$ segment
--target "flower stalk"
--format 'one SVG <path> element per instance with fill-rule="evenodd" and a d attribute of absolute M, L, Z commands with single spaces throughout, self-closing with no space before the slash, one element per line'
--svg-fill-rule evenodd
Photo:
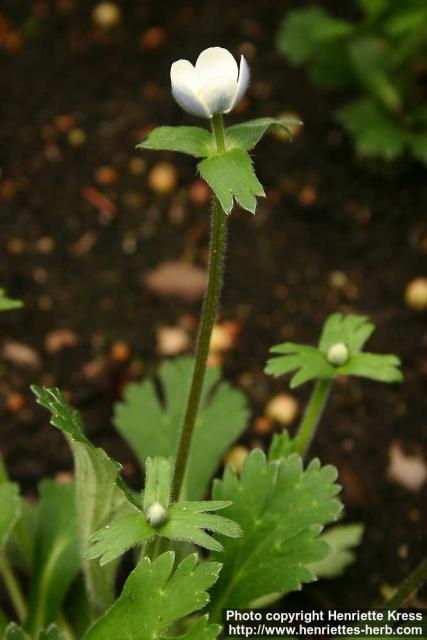
<path fill-rule="evenodd" d="M 190 390 L 187 402 L 176 459 L 173 483 L 173 500 L 179 500 L 182 491 L 190 448 L 202 392 L 211 336 L 216 317 L 223 281 L 224 262 L 226 242 L 226 214 L 215 195 L 212 200 L 210 251 L 208 274 L 208 285 L 202 311 L 198 334 L 194 366 Z M 221 114 L 215 114 L 212 119 L 212 130 L 218 152 L 222 153 L 225 149 L 225 133 Z"/>
<path fill-rule="evenodd" d="M 333 381 L 330 379 L 319 379 L 316 383 L 307 406 L 302 420 L 298 428 L 295 438 L 295 448 L 296 452 L 304 456 L 307 452 L 313 439 L 320 421 L 330 393 Z"/>

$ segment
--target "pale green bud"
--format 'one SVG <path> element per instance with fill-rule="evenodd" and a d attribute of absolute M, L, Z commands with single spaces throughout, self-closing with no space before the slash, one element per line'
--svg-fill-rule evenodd
<path fill-rule="evenodd" d="M 329 363 L 336 367 L 344 365 L 348 360 L 350 354 L 347 346 L 344 342 L 340 342 L 330 346 L 327 352 L 326 356 Z"/>

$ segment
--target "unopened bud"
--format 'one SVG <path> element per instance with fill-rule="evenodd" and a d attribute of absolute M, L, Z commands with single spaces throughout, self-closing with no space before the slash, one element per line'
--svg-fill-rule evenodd
<path fill-rule="evenodd" d="M 145 509 L 145 517 L 149 524 L 155 528 L 159 528 L 167 521 L 168 517 L 168 512 L 166 508 L 159 502 L 154 502 Z"/>
<path fill-rule="evenodd" d="M 349 352 L 348 348 L 345 343 L 340 342 L 333 345 L 329 347 L 326 355 L 328 362 L 334 366 L 341 366 L 345 364 L 348 360 L 349 356 Z"/>

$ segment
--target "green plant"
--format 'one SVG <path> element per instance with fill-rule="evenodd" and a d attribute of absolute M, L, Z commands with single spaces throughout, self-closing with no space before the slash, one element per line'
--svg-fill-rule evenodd
<path fill-rule="evenodd" d="M 427 165 L 427 114 L 425 89 L 427 42 L 427 6 L 424 0 L 408 0 L 401 2 L 394 0 L 354 0 L 362 15 L 355 23 L 334 17 L 319 5 L 292 11 L 284 20 L 279 31 L 277 41 L 279 50 L 295 65 L 306 64 L 312 81 L 316 84 L 348 93 L 354 98 L 336 111 L 336 117 L 352 136 L 357 152 L 363 156 L 377 156 L 391 161 L 406 152 Z"/>
<path fill-rule="evenodd" d="M 297 369 L 293 384 L 315 379 L 315 393 L 295 439 L 285 432 L 274 438 L 267 454 L 257 448 L 246 458 L 240 476 L 232 466 L 227 466 L 220 478 L 216 476 L 225 452 L 245 429 L 249 415 L 244 395 L 221 380 L 220 370 L 206 368 L 209 344 L 221 290 L 227 217 L 235 202 L 254 213 L 258 196 L 263 194 L 248 153 L 270 126 L 287 127 L 291 122 L 264 118 L 225 129 L 221 118 L 242 94 L 249 77 L 243 61 L 238 80 L 236 63 L 229 52 L 216 48 L 202 53 L 201 78 L 196 78 L 184 60 L 171 80 L 175 97 L 187 109 L 212 120 L 212 137 L 205 129 L 193 127 L 159 127 L 140 146 L 144 149 L 179 150 L 203 158 L 198 169 L 213 189 L 211 252 L 208 287 L 202 314 L 195 357 L 166 362 L 160 367 L 157 387 L 151 380 L 129 386 L 115 409 L 114 424 L 134 452 L 145 478 L 143 490 L 133 491 L 121 476 L 121 465 L 87 439 L 82 418 L 57 388 L 31 387 L 39 404 L 49 411 L 51 424 L 63 433 L 74 456 L 74 482 L 63 485 L 47 480 L 41 481 L 38 503 L 28 505 L 19 495 L 19 488 L 8 480 L 6 469 L 0 464 L 0 572 L 13 612 L 12 623 L 1 613 L 0 628 L 5 640 L 110 640 L 149 640 L 154 639 L 213 640 L 219 636 L 222 608 L 230 607 L 267 606 L 319 576 L 336 576 L 345 569 L 361 536 L 361 526 L 324 528 L 338 519 L 342 511 L 336 469 L 315 459 L 305 466 L 303 456 L 321 416 L 332 381 L 337 375 L 361 375 L 386 382 L 400 381 L 399 362 L 395 356 L 381 356 L 360 352 L 374 327 L 365 317 L 333 315 L 325 325 L 318 349 L 289 343 L 272 349 L 280 354 L 269 362 L 268 370 L 277 376 Z M 406 596 L 425 578 L 427 571 L 423 564 L 402 592 Z M 128 553 L 128 572 L 119 596 L 116 587 L 123 554 Z"/>

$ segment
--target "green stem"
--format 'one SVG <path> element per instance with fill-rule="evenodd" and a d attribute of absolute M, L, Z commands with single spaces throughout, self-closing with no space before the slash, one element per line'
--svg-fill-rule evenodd
<path fill-rule="evenodd" d="M 0 560 L 0 572 L 3 578 L 4 583 L 16 612 L 19 622 L 23 622 L 26 616 L 27 608 L 20 586 L 4 554 L 3 555 Z"/>
<path fill-rule="evenodd" d="M 216 317 L 220 294 L 222 288 L 226 238 L 226 214 L 215 196 L 212 202 L 210 252 L 208 275 L 208 286 L 203 306 L 197 341 L 195 360 L 190 390 L 187 402 L 176 459 L 173 486 L 173 499 L 177 500 L 181 494 L 185 476 L 190 448 L 201 397 L 211 336 Z M 213 135 L 219 152 L 225 151 L 225 136 L 221 114 L 216 114 L 212 120 Z"/>
<path fill-rule="evenodd" d="M 426 556 L 417 567 L 407 578 L 398 589 L 394 595 L 384 604 L 382 608 L 391 609 L 396 609 L 404 603 L 410 595 L 417 591 L 427 579 L 427 558 Z"/>
<path fill-rule="evenodd" d="M 298 429 L 295 439 L 296 451 L 302 455 L 306 454 L 309 447 L 313 439 L 318 425 L 322 416 L 332 385 L 332 380 L 317 380 L 303 417 Z"/>

